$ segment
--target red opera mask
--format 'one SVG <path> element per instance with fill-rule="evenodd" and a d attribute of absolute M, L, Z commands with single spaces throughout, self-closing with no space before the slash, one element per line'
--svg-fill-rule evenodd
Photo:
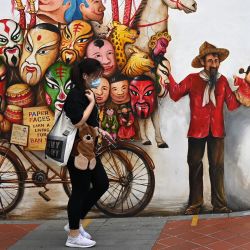
<path fill-rule="evenodd" d="M 166 51 L 169 41 L 168 43 L 167 39 L 163 38 L 160 38 L 159 41 L 158 39 L 155 47 L 153 51 L 154 55 L 154 56 L 163 55 L 167 52 Z"/>
<path fill-rule="evenodd" d="M 131 106 L 134 114 L 135 114 L 140 118 L 148 118 L 153 112 L 155 107 L 156 99 L 156 94 L 154 82 L 150 78 L 142 77 L 137 77 L 130 82 L 129 90 L 131 98 Z"/>

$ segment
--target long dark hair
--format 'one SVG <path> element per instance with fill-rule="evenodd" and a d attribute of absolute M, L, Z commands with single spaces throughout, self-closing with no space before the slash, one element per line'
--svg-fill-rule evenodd
<path fill-rule="evenodd" d="M 85 58 L 87 59 L 84 59 L 80 62 L 79 63 L 74 65 L 73 67 L 71 79 L 72 79 L 73 84 L 75 84 L 76 88 L 83 90 L 87 89 L 87 87 L 84 79 L 83 78 L 83 74 L 85 74 L 89 75 L 99 71 L 103 70 L 103 68 L 101 64 L 98 60 L 90 58 Z"/>

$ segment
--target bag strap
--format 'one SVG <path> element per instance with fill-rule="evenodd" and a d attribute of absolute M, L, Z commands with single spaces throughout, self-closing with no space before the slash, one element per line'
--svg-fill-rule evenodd
<path fill-rule="evenodd" d="M 52 127 L 50 130 L 51 132 L 55 126 L 58 122 L 64 110 L 63 111 L 63 107 L 60 113 L 57 117 L 57 118 Z"/>

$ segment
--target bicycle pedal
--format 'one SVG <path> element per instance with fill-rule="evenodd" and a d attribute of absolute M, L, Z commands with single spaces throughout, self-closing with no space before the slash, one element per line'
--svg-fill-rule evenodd
<path fill-rule="evenodd" d="M 44 193 L 43 191 L 39 191 L 38 193 L 44 200 L 48 202 L 49 201 L 51 200 L 49 196 Z"/>

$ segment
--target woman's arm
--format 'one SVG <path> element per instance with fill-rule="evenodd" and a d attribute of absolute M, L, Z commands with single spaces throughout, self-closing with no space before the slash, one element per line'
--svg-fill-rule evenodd
<path fill-rule="evenodd" d="M 80 127 L 87 121 L 95 105 L 95 98 L 93 92 L 90 90 L 86 90 L 85 92 L 85 96 L 87 97 L 89 101 L 89 105 L 86 108 L 83 113 L 82 118 L 76 125 L 75 123 L 75 127 L 79 128 Z"/>

